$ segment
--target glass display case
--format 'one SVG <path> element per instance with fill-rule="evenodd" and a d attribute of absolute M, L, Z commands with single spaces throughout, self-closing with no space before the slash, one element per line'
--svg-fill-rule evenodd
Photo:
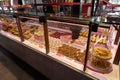
<path fill-rule="evenodd" d="M 0 16 L 0 20 L 1 26 L 0 25 L 1 31 L 1 33 L 9 37 L 11 37 L 19 41 L 21 41 L 21 38 L 19 33 L 18 26 L 16 22 L 15 17 L 14 19 L 12 15 L 1 14 Z"/>
<path fill-rule="evenodd" d="M 56 58 L 61 61 L 66 62 L 72 66 L 80 70 L 83 70 L 85 66 L 86 46 L 87 48 L 89 29 L 90 28 L 88 25 L 76 24 L 67 22 L 64 22 L 66 20 L 64 18 L 62 22 L 54 21 L 49 21 L 48 19 L 48 28 L 51 28 L 53 34 L 54 35 L 50 35 L 49 39 L 50 45 L 50 52 L 51 53 L 47 54 L 55 58 Z M 119 79 L 118 65 L 115 65 L 113 62 L 115 59 L 116 52 L 119 45 L 119 43 L 116 45 L 114 44 L 116 33 L 117 32 L 114 27 L 109 25 L 109 28 L 104 26 L 100 26 L 100 24 L 98 28 L 95 28 L 98 26 L 94 25 L 91 33 L 91 37 L 89 47 L 87 62 L 86 68 L 87 68 L 86 72 L 96 77 L 101 80 L 111 80 L 116 77 L 116 80 Z M 50 34 L 51 32 L 51 31 L 49 32 Z M 115 74 L 116 72 L 117 74 L 117 75 Z"/>
<path fill-rule="evenodd" d="M 30 14 L 27 13 L 21 14 L 21 12 L 15 12 L 5 13 L 1 12 L 0 17 L 1 26 L 1 31 L 0 33 L 3 34 L 8 37 L 19 41 L 24 44 L 38 51 L 45 53 L 45 55 L 49 57 L 49 56 L 57 60 L 78 70 L 83 71 L 101 80 L 114 80 L 112 79 L 118 80 L 119 78 L 119 68 L 118 64 L 114 64 L 117 54 L 119 58 L 118 52 L 119 48 L 119 38 L 117 44 L 114 44 L 114 43 L 116 39 L 116 35 L 120 33 L 119 32 L 118 27 L 116 27 L 118 23 L 109 22 L 104 20 L 102 21 L 95 17 L 91 19 L 86 19 L 82 18 L 82 19 L 66 17 L 59 17 L 55 16 L 49 17 L 44 17 L 39 14 L 34 15 L 34 12 L 32 15 L 32 10 L 30 10 Z M 10 14 L 10 17 L 9 17 L 5 14 Z"/>
<path fill-rule="evenodd" d="M 39 19 L 35 18 L 33 18 L 21 16 L 20 18 L 21 22 L 20 22 L 22 26 L 21 25 L 22 29 L 22 33 L 24 38 L 24 44 L 26 44 L 31 47 L 33 48 L 37 48 L 37 50 L 41 51 L 45 53 L 46 53 L 46 49 L 45 51 L 46 47 L 45 48 L 46 44 L 45 41 L 46 43 L 45 34 L 44 36 L 45 33 L 43 25 L 43 23 L 41 23 L 40 24 Z"/>
<path fill-rule="evenodd" d="M 59 60 L 60 61 L 64 62 L 64 63 L 72 66 L 73 67 L 82 71 L 84 67 L 85 58 L 86 52 L 86 47 L 88 38 L 89 26 L 87 25 L 77 24 L 68 22 L 64 22 L 52 20 L 47 20 L 48 30 L 49 49 L 50 50 L 48 54 L 47 55 Z M 116 34 L 116 32 L 112 27 L 110 28 L 103 28 L 99 27 L 97 31 L 98 32 L 92 32 L 91 36 L 90 49 L 89 47 L 88 59 L 86 67 L 87 68 L 86 72 L 89 73 L 102 80 L 103 78 L 109 80 L 110 75 L 114 73 L 119 73 L 116 71 L 118 70 L 117 65 L 113 64 L 114 59 L 115 55 L 116 52 L 114 52 L 118 46 L 119 45 L 115 45 L 114 47 L 113 43 L 114 41 L 111 43 L 111 39 L 113 39 L 116 37 L 112 37 Z M 34 18 L 32 19 L 28 17 L 23 17 L 21 16 L 20 18 L 21 22 L 20 22 L 23 35 L 24 39 L 23 43 L 35 49 L 43 52 L 46 53 L 44 35 L 44 29 L 43 24 L 40 24 L 38 20 L 39 19 Z M 1 33 L 6 33 L 10 35 L 12 35 L 8 37 L 15 39 L 16 38 L 12 36 L 18 36 L 17 32 L 15 32 L 15 30 L 11 28 L 11 30 L 9 31 L 7 31 L 3 28 L 7 28 L 5 27 L 6 26 L 2 27 Z M 118 74 L 117 75 L 113 75 L 111 76 L 116 76 L 116 80 L 118 78 Z M 22 20 L 22 19 L 27 19 L 24 23 Z M 115 34 L 111 34 L 112 31 Z M 112 49 L 110 45 L 110 43 L 112 46 Z M 96 73 L 96 75 L 93 74 Z M 105 74 L 107 75 L 102 75 Z M 64 18 L 63 20 L 65 20 Z"/>

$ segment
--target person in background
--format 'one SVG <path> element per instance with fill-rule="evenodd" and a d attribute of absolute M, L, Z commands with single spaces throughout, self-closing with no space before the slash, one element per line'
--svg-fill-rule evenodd
<path fill-rule="evenodd" d="M 44 5 L 43 8 L 43 12 L 44 12 L 46 16 L 50 16 L 55 14 L 54 9 L 53 11 L 53 6 L 51 5 Z M 44 1 L 45 4 L 46 2 L 46 4 L 50 2 Z"/>

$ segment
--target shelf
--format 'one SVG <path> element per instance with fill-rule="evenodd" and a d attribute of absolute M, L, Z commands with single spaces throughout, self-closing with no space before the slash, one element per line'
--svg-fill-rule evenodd
<path fill-rule="evenodd" d="M 69 18 L 57 17 L 52 18 L 54 17 L 49 17 L 48 20 L 58 21 L 72 23 L 85 25 L 89 25 L 90 20 L 86 20 L 77 18 L 78 19 L 71 18 L 73 19 Z M 104 23 L 100 22 L 99 25 L 99 27 L 108 28 L 109 28 L 109 24 L 108 23 Z"/>
<path fill-rule="evenodd" d="M 11 38 L 10 39 L 7 39 L 8 41 L 5 41 L 5 43 L 11 45 L 12 44 L 12 47 L 11 46 L 10 47 L 9 46 L 8 47 L 11 51 L 14 52 L 15 55 L 19 56 L 22 60 L 26 61 L 28 63 L 33 66 L 35 69 L 36 69 L 36 66 L 37 66 L 37 70 L 38 70 L 38 68 L 41 68 L 40 66 L 41 66 L 40 63 L 42 63 L 42 70 L 44 69 L 44 70 L 46 70 L 46 67 L 45 64 L 42 63 L 43 62 L 45 63 L 45 62 L 48 62 L 47 65 L 48 65 L 52 63 L 52 65 L 50 65 L 50 67 L 54 67 L 52 69 L 55 69 L 56 66 L 51 66 L 56 64 L 53 64 L 54 62 L 53 61 L 56 61 L 58 63 L 58 66 L 57 67 L 58 69 L 60 70 L 60 72 L 68 73 L 66 71 L 68 70 L 62 70 L 58 68 L 62 64 L 62 66 L 64 66 L 65 69 L 68 69 L 69 68 L 69 70 L 72 69 L 77 72 L 76 73 L 78 73 L 79 70 L 79 75 L 80 75 L 81 71 L 83 69 L 83 65 L 76 61 L 72 60 L 64 56 L 59 56 L 59 55 L 57 55 L 56 53 L 52 53 L 51 51 L 48 55 L 46 55 L 44 54 L 44 49 L 41 49 L 37 46 L 36 45 L 32 44 L 29 41 L 25 41 L 23 43 L 18 43 L 14 41 L 14 44 L 8 42 L 11 41 Z M 115 69 L 110 73 L 109 74 L 101 74 L 101 73 L 97 73 L 89 69 L 87 69 L 87 71 L 86 72 L 89 73 L 90 75 L 86 74 L 91 77 L 90 75 L 93 75 L 95 77 L 101 80 L 113 80 L 113 79 L 118 80 L 119 79 L 119 66 L 113 64 L 113 69 Z M 14 45 L 16 43 L 19 48 L 14 48 L 14 47 L 17 47 Z M 34 64 L 34 67 L 31 62 L 36 63 Z M 47 61 L 45 61 L 46 60 L 46 58 L 49 58 Z M 4 40 L 4 38 L 0 39 L 0 40 Z M 14 51 L 18 51 L 18 52 L 16 52 L 16 55 Z M 66 65 L 68 68 L 65 68 Z M 21 48 L 25 50 L 21 50 Z M 26 53 L 26 51 L 30 51 Z M 49 69 L 49 67 L 47 67 L 47 69 Z M 58 72 L 56 76 L 59 74 Z M 20 46 L 22 45 L 22 47 L 19 47 Z M 22 51 L 19 51 L 19 49 Z M 39 72 L 41 69 L 39 69 Z M 57 70 L 54 70 L 52 72 Z M 94 79 L 94 80 L 97 80 L 97 79 Z M 50 61 L 49 63 L 48 61 Z M 35 64 L 37 64 L 37 65 L 35 65 Z M 44 68 L 43 66 L 45 66 Z M 72 74 L 72 72 L 70 74 Z M 60 76 L 61 78 L 62 76 Z M 86 80 L 88 80 L 87 78 Z M 27 50 L 26 47 L 27 47 Z M 41 62 L 38 62 L 41 61 Z M 75 76 L 78 77 L 78 76 Z M 2 42 L 2 43 L 4 43 Z M 18 45 L 20 45 L 18 46 Z M 23 54 L 23 53 L 25 53 Z M 41 56 L 43 56 L 41 57 Z M 37 59 L 35 60 L 35 59 Z M 61 64 L 59 65 L 59 64 Z M 71 66 L 71 65 L 73 65 Z M 7 37 L 7 36 L 6 37 Z M 12 40 L 13 41 L 13 40 Z M 14 50 L 13 49 L 14 49 Z M 45 61 L 45 62 L 44 61 Z M 51 69 L 51 68 L 50 68 Z M 47 70 L 48 71 L 48 70 Z M 79 78 L 80 79 L 80 78 Z M 67 80 L 67 79 L 66 79 Z M 77 80 L 77 79 L 76 80 Z"/>
<path fill-rule="evenodd" d="M 8 50 L 13 53 L 13 55 L 17 56 L 18 57 L 25 62 L 34 68 L 39 72 L 43 74 L 48 78 L 52 80 L 79 80 L 81 78 L 85 80 L 98 80 L 98 79 L 88 74 L 83 72 L 84 71 L 80 71 L 83 69 L 83 65 L 81 65 L 81 64 L 74 61 L 72 61 L 69 59 L 65 57 L 60 57 L 53 53 L 49 53 L 48 55 L 44 54 L 44 53 L 37 49 L 38 45 L 34 50 L 33 45 L 29 44 L 31 45 L 28 44 L 29 42 L 28 43 L 24 42 L 23 43 L 19 43 L 6 37 L 6 36 L 0 34 L 1 40 L 0 38 L 1 46 L 4 46 L 5 49 Z M 74 75 L 75 75 L 75 77 L 71 76 Z M 66 77 L 63 76 L 66 75 Z M 78 68 L 75 68 L 76 67 Z"/>
<path fill-rule="evenodd" d="M 106 7 L 111 8 L 120 7 L 120 5 L 118 4 L 111 4 Z"/>
<path fill-rule="evenodd" d="M 44 3 L 38 4 L 34 4 L 34 6 L 41 6 L 52 5 L 63 6 L 67 5 L 66 6 L 68 5 L 69 6 L 77 5 L 80 5 L 80 2 L 70 2 L 68 3 Z"/>
<path fill-rule="evenodd" d="M 50 29 L 58 30 L 64 32 L 73 33 L 69 30 L 61 29 L 60 28 L 56 28 L 49 26 L 47 27 Z"/>
<path fill-rule="evenodd" d="M 73 18 L 69 17 L 59 17 L 55 16 L 53 17 L 47 17 L 47 20 L 50 20 L 63 22 L 72 23 L 85 25 L 89 25 L 90 19 L 79 18 L 75 18 L 71 17 Z M 28 13 L 23 14 L 21 11 L 21 13 L 17 13 L 16 11 L 16 13 L 12 12 L 8 13 L 10 12 L 2 12 L 0 13 L 11 15 L 18 15 L 22 17 L 26 17 L 27 19 L 27 17 L 31 18 L 35 18 L 38 19 L 39 17 L 40 16 L 44 16 L 42 15 L 38 15 L 26 14 Z M 109 25 L 113 23 L 105 22 L 99 22 L 99 27 L 108 28 L 109 28 Z M 115 24 L 114 22 L 113 24 Z"/>
<path fill-rule="evenodd" d="M 34 6 L 45 6 L 50 5 L 63 6 L 67 6 L 80 5 L 80 2 L 70 2 L 66 3 L 68 2 L 64 3 L 63 2 L 61 3 L 46 3 L 34 4 Z M 84 5 L 91 6 L 91 3 L 84 3 L 86 4 L 82 4 Z M 8 7 L 8 8 L 12 6 L 0 6 L 1 7 Z M 22 8 L 24 8 L 23 6 Z"/>

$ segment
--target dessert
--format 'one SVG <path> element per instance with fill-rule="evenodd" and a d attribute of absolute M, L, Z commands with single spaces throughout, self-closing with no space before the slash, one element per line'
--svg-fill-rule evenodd
<path fill-rule="evenodd" d="M 109 50 L 105 48 L 99 47 L 95 47 L 94 50 L 93 54 L 98 57 L 100 58 L 107 59 L 108 59 L 112 58 L 112 54 L 111 54 L 110 50 Z"/>
<path fill-rule="evenodd" d="M 81 57 L 78 59 L 83 63 L 84 63 L 86 52 L 86 51 L 85 49 L 82 53 Z M 88 53 L 88 59 L 91 57 L 90 50 Z"/>
<path fill-rule="evenodd" d="M 32 34 L 28 31 L 27 31 L 23 33 L 24 38 L 27 39 L 31 38 L 33 35 L 34 34 Z"/>
<path fill-rule="evenodd" d="M 80 36 L 87 37 L 88 37 L 88 32 L 86 31 L 82 31 L 84 32 L 80 32 Z"/>
<path fill-rule="evenodd" d="M 61 40 L 56 38 L 50 37 L 49 38 L 49 43 L 50 49 L 52 52 L 56 52 L 61 45 L 63 44 Z"/>
<path fill-rule="evenodd" d="M 106 44 L 107 38 L 106 36 L 98 35 L 92 35 L 91 38 L 91 42 L 97 42 L 95 41 L 101 40 L 99 42 L 97 43 Z M 101 39 L 99 38 L 104 38 L 102 39 L 100 40 Z"/>
<path fill-rule="evenodd" d="M 62 32 L 56 31 L 52 34 L 49 35 L 52 37 L 61 39 L 59 38 L 62 36 L 69 35 L 71 33 Z"/>
<path fill-rule="evenodd" d="M 44 41 L 44 32 L 39 31 L 35 31 L 37 32 L 34 32 L 34 38 L 39 41 Z"/>
<path fill-rule="evenodd" d="M 92 60 L 91 65 L 96 68 L 98 69 L 105 70 L 109 69 L 111 63 L 106 60 L 101 60 L 97 58 L 92 58 Z"/>
<path fill-rule="evenodd" d="M 17 36 L 19 35 L 19 32 L 16 26 L 13 26 L 10 30 L 11 33 Z"/>
<path fill-rule="evenodd" d="M 62 46 L 58 48 L 58 53 L 60 53 L 66 56 L 75 60 L 81 60 L 79 59 L 84 58 L 84 54 L 81 52 L 79 51 L 81 50 L 74 47 L 66 44 L 63 44 Z"/>
<path fill-rule="evenodd" d="M 39 30 L 41 31 L 41 27 L 39 27 L 34 25 L 29 27 L 28 26 L 28 30 L 26 27 L 26 30 L 24 26 L 23 29 L 23 35 L 25 39 L 28 39 L 32 37 L 32 36 L 37 34 Z M 23 23 L 23 25 L 24 25 L 24 24 Z M 43 32 L 41 32 L 41 33 L 42 33 Z"/>

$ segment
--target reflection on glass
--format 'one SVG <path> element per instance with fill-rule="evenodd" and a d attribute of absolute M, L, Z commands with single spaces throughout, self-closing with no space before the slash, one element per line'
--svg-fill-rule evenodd
<path fill-rule="evenodd" d="M 48 21 L 49 35 L 49 36 L 50 52 L 54 53 L 56 55 L 65 57 L 69 59 L 83 64 L 84 62 L 85 53 L 85 49 L 87 41 L 88 32 L 88 28 L 82 28 L 82 26 L 80 25 L 68 23 L 53 21 Z"/>
<path fill-rule="evenodd" d="M 40 22 L 39 21 L 30 19 L 28 18 L 21 18 L 21 25 L 24 38 L 24 39 L 28 41 L 32 44 L 36 45 L 40 47 L 45 48 L 45 43 L 44 36 L 44 32 L 43 25 L 38 23 Z"/>

